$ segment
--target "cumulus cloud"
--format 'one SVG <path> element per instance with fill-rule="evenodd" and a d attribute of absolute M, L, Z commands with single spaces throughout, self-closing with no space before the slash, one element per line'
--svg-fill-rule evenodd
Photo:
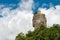
<path fill-rule="evenodd" d="M 47 23 L 48 26 L 52 26 L 54 24 L 60 24 L 60 18 L 59 20 L 60 16 L 60 5 L 56 5 L 55 8 L 52 6 L 47 10 L 46 8 L 39 8 L 39 10 L 42 10 L 40 11 L 46 15 Z"/>
<path fill-rule="evenodd" d="M 34 28 L 32 26 L 32 22 L 33 14 L 31 13 L 33 13 L 31 9 L 32 9 L 33 0 L 26 0 L 28 1 L 21 0 L 22 2 L 18 4 L 20 4 L 18 8 L 14 10 L 10 10 L 10 8 L 5 8 L 1 9 L 0 14 L 1 15 L 4 17 L 0 18 L 0 40 L 14 40 L 17 34 L 21 32 L 26 33 L 27 33 L 28 30 L 34 30 Z"/>
<path fill-rule="evenodd" d="M 32 0 L 21 0 L 21 3 L 19 5 L 21 6 L 19 6 L 21 10 L 32 10 L 33 2 Z"/>

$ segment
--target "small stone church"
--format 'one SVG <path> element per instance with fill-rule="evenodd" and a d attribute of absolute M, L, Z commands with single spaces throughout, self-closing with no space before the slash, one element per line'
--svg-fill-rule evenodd
<path fill-rule="evenodd" d="M 39 12 L 35 12 L 33 18 L 33 27 L 37 27 L 41 25 L 42 24 L 46 25 L 47 20 L 46 19 L 45 14 L 42 14 L 41 11 L 37 11 Z"/>

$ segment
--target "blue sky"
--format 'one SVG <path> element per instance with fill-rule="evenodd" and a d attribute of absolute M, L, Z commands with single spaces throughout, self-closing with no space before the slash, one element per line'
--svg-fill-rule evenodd
<path fill-rule="evenodd" d="M 36 7 L 31 9 L 34 11 L 34 12 L 38 10 L 38 8 L 41 8 L 39 7 L 44 8 L 48 8 L 46 9 L 50 8 L 50 5 L 56 6 L 54 5 L 60 5 L 60 0 L 34 0 L 34 6 Z M 0 6 L 2 4 L 6 6 L 4 7 L 12 7 L 12 9 L 14 9 L 18 7 L 18 2 L 19 4 L 20 0 L 0 0 Z M 10 6 L 9 5 L 11 4 L 16 4 L 13 6 L 14 5 Z"/>
<path fill-rule="evenodd" d="M 12 4 L 18 4 L 16 3 L 20 2 L 20 0 L 0 0 L 0 4 L 5 4 L 3 5 Z"/>
<path fill-rule="evenodd" d="M 59 5 L 60 5 L 60 0 L 33 0 L 36 2 L 34 3 L 36 8 L 34 9 L 36 10 L 40 7 L 44 8 L 48 8 L 46 9 L 50 8 L 50 4 L 54 6 Z M 43 4 L 46 4 L 44 7 Z M 37 5 L 37 6 L 36 7 L 36 5 Z"/>

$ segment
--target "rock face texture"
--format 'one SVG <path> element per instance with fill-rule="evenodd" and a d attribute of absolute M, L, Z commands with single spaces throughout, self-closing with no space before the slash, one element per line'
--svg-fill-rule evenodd
<path fill-rule="evenodd" d="M 41 25 L 42 24 L 46 25 L 46 19 L 45 14 L 42 14 L 41 11 L 39 11 L 35 13 L 33 17 L 33 27 L 37 27 Z"/>

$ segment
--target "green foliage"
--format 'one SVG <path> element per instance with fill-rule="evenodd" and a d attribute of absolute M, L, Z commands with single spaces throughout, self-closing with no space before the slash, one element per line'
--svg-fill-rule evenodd
<path fill-rule="evenodd" d="M 18 33 L 18 37 L 17 35 L 15 40 L 25 40 L 25 38 L 23 33 L 20 33 L 19 35 Z"/>
<path fill-rule="evenodd" d="M 19 33 L 18 36 L 17 35 L 15 40 L 60 40 L 60 25 L 56 24 L 55 23 L 52 27 L 48 28 L 44 25 L 43 24 L 41 25 L 32 32 L 33 31 L 28 31 L 28 32 L 25 36 L 23 33 Z"/>
<path fill-rule="evenodd" d="M 36 14 L 37 14 L 37 12 L 33 13 Z"/>

